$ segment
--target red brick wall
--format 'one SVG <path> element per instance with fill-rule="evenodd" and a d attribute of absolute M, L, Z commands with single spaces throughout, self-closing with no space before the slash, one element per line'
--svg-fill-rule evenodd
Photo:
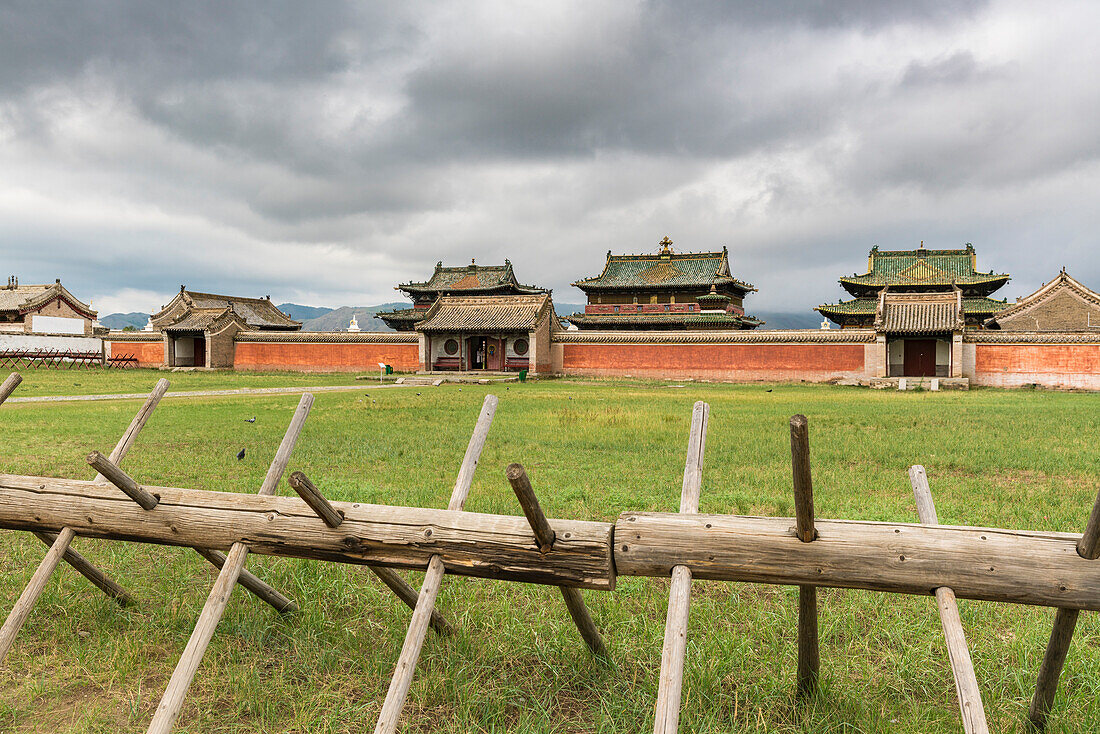
<path fill-rule="evenodd" d="M 150 342 L 151 341 L 133 342 L 110 340 L 109 354 L 116 357 L 126 355 L 132 355 L 136 357 L 141 367 L 157 367 L 162 366 L 164 359 L 164 346 L 162 341 Z"/>
<path fill-rule="evenodd" d="M 395 370 L 414 372 L 419 368 L 417 343 L 364 343 L 238 342 L 236 346 L 234 365 L 237 370 L 352 371 L 376 370 L 379 362 L 392 365 Z"/>
<path fill-rule="evenodd" d="M 980 344 L 975 344 L 975 374 L 973 380 L 976 384 L 992 386 L 1009 387 L 1033 383 L 1056 387 L 1075 387 L 1093 389 L 1100 389 L 1100 344 Z"/>
<path fill-rule="evenodd" d="M 702 379 L 779 381 L 790 380 L 824 381 L 834 377 L 865 377 L 865 344 L 768 344 L 764 343 L 726 344 L 566 344 L 562 345 L 563 371 L 568 374 L 612 376 L 626 375 L 677 378 L 693 377 Z"/>

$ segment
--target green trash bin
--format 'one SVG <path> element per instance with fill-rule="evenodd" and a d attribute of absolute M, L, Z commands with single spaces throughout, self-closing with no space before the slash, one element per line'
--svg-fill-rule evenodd
<path fill-rule="evenodd" d="M 393 374 L 393 369 L 392 365 L 386 364 L 385 367 L 385 374 L 388 375 Z"/>
<path fill-rule="evenodd" d="M 528 371 L 529 370 L 524 369 L 519 372 L 519 381 L 521 382 L 525 382 L 527 377 Z"/>

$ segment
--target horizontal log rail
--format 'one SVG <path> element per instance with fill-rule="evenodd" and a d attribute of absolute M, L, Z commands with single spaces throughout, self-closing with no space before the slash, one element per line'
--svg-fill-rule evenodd
<path fill-rule="evenodd" d="M 54 532 L 68 525 L 80 536 L 228 550 L 236 541 L 248 544 L 251 553 L 423 570 L 433 555 L 439 555 L 449 574 L 606 590 L 614 587 L 610 523 L 550 520 L 557 537 L 553 554 L 543 555 L 532 541 L 530 526 L 524 517 L 341 502 L 330 503 L 345 516 L 339 528 L 327 528 L 299 498 L 237 494 L 199 490 L 148 486 L 144 488 L 161 499 L 153 511 L 145 511 L 113 486 L 85 481 L 0 474 L 0 529 Z"/>
<path fill-rule="evenodd" d="M 794 518 L 782 518 L 705 515 L 686 516 L 668 513 L 623 513 L 615 524 L 615 565 L 618 575 L 666 577 L 677 564 L 690 568 L 693 578 L 789 585 L 869 589 L 875 591 L 928 595 L 937 587 L 951 587 L 959 598 L 1100 611 L 1100 563 L 1082 558 L 1075 548 L 1080 535 L 953 526 L 929 526 L 897 523 L 815 519 L 816 540 L 804 544 L 797 538 Z"/>

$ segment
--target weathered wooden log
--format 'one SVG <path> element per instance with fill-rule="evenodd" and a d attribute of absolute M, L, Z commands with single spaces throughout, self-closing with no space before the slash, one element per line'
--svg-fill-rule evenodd
<path fill-rule="evenodd" d="M 677 564 L 670 569 L 671 580 L 654 724 L 654 734 L 676 734 L 680 712 L 684 663 L 686 652 L 686 637 L 689 618 L 690 592 L 692 573 L 687 566 Z M 694 514 L 698 512 L 709 410 L 709 405 L 699 400 L 694 405 L 682 486 L 680 514 Z"/>
<path fill-rule="evenodd" d="M 425 576 L 394 673 L 391 679 L 375 730 L 375 734 L 392 734 L 396 729 L 409 690 L 437 596 L 440 589 L 445 568 L 442 558 L 438 554 L 430 558 Z M 497 396 L 487 395 L 485 400 L 458 474 L 448 506 L 449 511 L 461 513 L 470 489 L 475 471 L 494 416 L 497 404 Z"/>
<path fill-rule="evenodd" d="M 7 399 L 23 380 L 22 376 L 17 372 L 11 372 L 0 386 L 0 405 Z"/>
<path fill-rule="evenodd" d="M 303 472 L 298 471 L 292 473 L 288 479 L 288 483 L 306 503 L 310 506 L 323 522 L 331 528 L 339 527 L 344 518 L 319 491 Z"/>
<path fill-rule="evenodd" d="M 146 511 L 154 509 L 158 503 L 158 498 L 141 486 L 125 472 L 98 451 L 93 451 L 87 457 L 87 462 L 119 489 L 136 502 Z"/>
<path fill-rule="evenodd" d="M 820 587 L 858 588 L 876 591 L 929 595 L 940 586 L 952 588 L 958 598 L 1095 610 L 1100 610 L 1100 564 L 1083 559 L 1076 551 L 1076 534 L 981 528 L 815 519 L 817 537 L 813 543 L 800 543 L 792 519 L 714 515 L 687 516 L 667 513 L 625 513 L 615 522 L 615 573 L 626 576 L 666 576 L 675 565 L 688 565 L 694 578 L 788 585 L 811 584 Z"/>
<path fill-rule="evenodd" d="M 7 618 L 0 630 L 0 664 L 2 664 L 18 633 L 64 554 L 75 534 L 71 529 L 64 527 L 45 556 Z"/>
<path fill-rule="evenodd" d="M 949 587 L 939 587 L 934 590 L 952 668 L 964 731 L 968 734 L 989 734 L 981 695 L 962 624 L 955 595 Z M 919 465 L 910 466 L 909 474 L 921 523 L 927 525 L 938 525 L 938 519 L 924 467 Z"/>
<path fill-rule="evenodd" d="M 1059 680 L 1068 652 L 1079 614 L 1079 609 L 1064 606 L 1058 610 L 1040 669 L 1033 698 L 1029 707 L 1028 721 L 1035 730 L 1044 730 L 1049 712 L 1053 704 Z M 1077 554 L 1088 562 L 1100 558 L 1100 493 L 1098 493 L 1084 532 L 1076 544 Z"/>
<path fill-rule="evenodd" d="M 790 428 L 793 488 L 795 501 L 796 531 L 800 540 L 805 543 L 812 542 L 815 536 L 811 465 L 809 447 L 808 420 L 805 415 L 797 414 L 790 419 Z M 799 588 L 798 651 L 796 690 L 800 696 L 808 696 L 816 689 L 820 667 L 816 587 L 802 584 Z"/>
<path fill-rule="evenodd" d="M 525 518 L 420 508 L 333 502 L 346 518 L 338 529 L 327 528 L 297 497 L 272 497 L 149 486 L 162 498 L 155 512 L 146 512 L 111 486 L 85 481 L 0 474 L 0 529 L 54 532 L 69 524 L 80 536 L 144 542 L 227 551 L 235 542 L 246 542 L 253 553 L 425 571 L 431 555 L 440 555 L 449 574 L 606 590 L 614 587 L 610 523 L 550 519 L 557 538 L 551 559 L 541 554 L 531 541 L 531 529 Z"/>
<path fill-rule="evenodd" d="M 258 598 L 271 606 L 277 611 L 284 614 L 289 614 L 299 611 L 298 605 L 293 601 L 269 585 L 247 570 L 242 569 L 237 582 L 248 591 Z M 196 547 L 196 552 L 219 570 L 223 568 L 227 559 L 227 555 L 219 551 Z"/>
<path fill-rule="evenodd" d="M 245 564 L 248 553 L 248 544 L 237 542 L 232 545 L 191 636 L 168 684 L 148 729 L 148 734 L 170 734 L 189 688 Z M 262 497 L 274 496 L 313 402 L 313 395 L 304 393 L 258 493 Z"/>
<path fill-rule="evenodd" d="M 548 522 L 535 495 L 529 479 L 522 465 L 514 463 L 507 467 L 506 475 L 518 498 L 531 527 L 541 553 L 548 554 L 553 550 L 556 536 Z M 607 651 L 601 636 L 584 603 L 581 591 L 569 587 L 559 586 L 568 610 L 583 639 L 594 654 L 603 657 L 607 657 Z"/>

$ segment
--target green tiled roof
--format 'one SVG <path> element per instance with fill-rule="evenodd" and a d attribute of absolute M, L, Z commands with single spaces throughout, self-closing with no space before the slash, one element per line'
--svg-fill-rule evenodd
<path fill-rule="evenodd" d="M 824 315 L 834 314 L 839 315 L 863 315 L 874 316 L 876 312 L 878 301 L 877 297 L 869 297 L 865 298 L 859 298 L 834 304 L 825 304 L 814 308 Z M 963 313 L 968 314 L 996 314 L 1007 307 L 1007 301 L 987 298 L 963 298 Z"/>
<path fill-rule="evenodd" d="M 983 273 L 975 269 L 975 249 L 969 243 L 965 249 L 941 250 L 921 249 L 898 251 L 879 251 L 876 245 L 869 253 L 869 271 L 862 275 L 856 275 L 840 278 L 840 284 L 855 295 L 860 295 L 869 288 L 880 288 L 884 286 L 915 286 L 939 288 L 956 284 L 960 286 L 983 286 L 986 293 L 994 291 L 1009 280 L 1009 274 Z"/>
<path fill-rule="evenodd" d="M 721 252 L 701 253 L 682 253 L 664 252 L 660 254 L 626 255 L 613 255 L 608 252 L 604 270 L 599 276 L 580 280 L 571 284 L 585 291 L 609 289 L 700 288 L 709 288 L 713 285 L 720 289 L 724 287 L 746 292 L 757 290 L 750 284 L 731 276 L 728 260 L 728 251 L 724 248 Z"/>
<path fill-rule="evenodd" d="M 594 314 L 574 313 L 565 319 L 579 327 L 596 327 L 616 329 L 624 329 L 681 327 L 686 329 L 697 328 L 754 328 L 766 323 L 750 316 L 741 317 L 734 314 L 720 314 L 662 313 L 650 315 L 629 313 L 625 314 Z"/>
<path fill-rule="evenodd" d="M 436 264 L 432 277 L 428 281 L 399 284 L 396 288 L 410 294 L 419 293 L 460 293 L 473 295 L 499 293 L 506 294 L 538 294 L 548 292 L 542 288 L 520 284 L 514 274 L 510 261 L 506 260 L 504 265 L 483 266 L 474 264 L 456 267 L 444 266 L 441 261 Z"/>

